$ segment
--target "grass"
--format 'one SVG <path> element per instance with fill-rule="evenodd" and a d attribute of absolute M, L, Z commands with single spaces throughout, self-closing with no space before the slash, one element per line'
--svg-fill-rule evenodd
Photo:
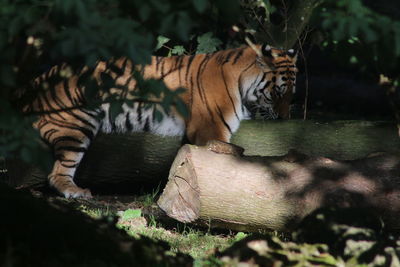
<path fill-rule="evenodd" d="M 248 236 L 248 234 L 241 232 L 220 233 L 206 229 L 200 229 L 187 225 L 177 223 L 175 227 L 169 226 L 165 227 L 152 215 L 143 216 L 142 209 L 155 205 L 159 190 L 157 189 L 150 193 L 136 197 L 129 204 L 131 207 L 134 202 L 134 208 L 122 209 L 115 211 L 112 206 L 87 205 L 81 204 L 77 209 L 96 220 L 105 217 L 118 217 L 117 227 L 126 231 L 127 234 L 135 238 L 139 238 L 144 236 L 154 240 L 160 240 L 169 244 L 171 255 L 175 255 L 179 252 L 189 255 L 194 259 L 194 266 L 223 266 L 219 259 L 214 256 L 217 251 L 222 251 L 229 247 L 236 242 Z M 281 238 L 283 240 L 288 238 L 277 232 L 259 232 L 262 234 L 267 234 Z"/>
<path fill-rule="evenodd" d="M 156 217 L 152 215 L 143 216 L 142 209 L 155 205 L 159 190 L 159 188 L 150 193 L 136 197 L 129 203 L 130 207 L 134 203 L 134 208 L 123 209 L 116 211 L 113 207 L 97 205 L 92 206 L 81 204 L 77 209 L 96 220 L 105 217 L 118 217 L 117 227 L 126 231 L 127 234 L 135 238 L 139 238 L 143 236 L 156 240 L 160 240 L 169 243 L 171 255 L 176 255 L 178 252 L 190 255 L 194 260 L 194 266 L 220 266 L 219 259 L 212 256 L 218 251 L 222 251 L 229 247 L 236 242 L 248 236 L 248 234 L 241 232 L 237 233 L 233 232 L 221 234 L 210 229 L 200 229 L 187 225 L 177 223 L 175 227 L 164 227 L 162 223 L 158 222 Z M 266 232 L 264 231 L 260 234 L 267 234 L 279 237 L 280 239 L 288 241 L 289 238 L 278 232 Z"/>
<path fill-rule="evenodd" d="M 145 236 L 150 238 L 167 242 L 170 246 L 173 253 L 181 252 L 189 255 L 196 259 L 202 259 L 211 255 L 217 250 L 222 250 L 231 245 L 237 238 L 233 235 L 217 235 L 211 234 L 208 230 L 207 232 L 184 225 L 182 230 L 179 226 L 171 230 L 170 229 L 166 229 L 159 223 L 155 220 L 154 216 L 147 220 L 147 224 L 136 224 L 135 219 L 140 220 L 144 217 L 131 218 L 131 221 L 127 223 L 122 219 L 125 213 L 129 212 L 129 209 L 122 214 L 118 226 L 124 228 L 129 235 L 137 238 L 140 236 Z"/>
<path fill-rule="evenodd" d="M 159 195 L 160 191 L 160 184 L 158 184 L 158 185 L 150 194 L 146 194 L 142 197 L 138 199 L 139 201 L 142 200 L 143 206 L 146 207 L 153 205 L 156 203 L 156 200 Z"/>
<path fill-rule="evenodd" d="M 194 258 L 197 263 L 202 262 L 208 257 L 213 254 L 218 250 L 223 250 L 247 235 L 243 233 L 219 234 L 212 234 L 209 230 L 201 230 L 185 225 L 182 226 L 178 225 L 173 229 L 166 229 L 158 222 L 154 216 L 150 215 L 145 220 L 140 208 L 136 209 L 129 209 L 124 211 L 112 212 L 109 207 L 100 208 L 98 207 L 92 207 L 85 205 L 79 205 L 78 210 L 95 219 L 99 219 L 103 217 L 118 216 L 118 220 L 117 227 L 123 229 L 131 236 L 138 238 L 144 236 L 157 240 L 161 240 L 168 243 L 171 248 L 171 253 L 175 254 L 178 252 L 188 254 Z M 157 193 L 156 191 L 138 198 L 138 206 L 145 207 L 154 205 Z"/>
<path fill-rule="evenodd" d="M 180 252 L 188 254 L 195 259 L 203 259 L 215 253 L 216 250 L 223 250 L 232 244 L 235 240 L 235 236 L 214 235 L 209 233 L 204 233 L 203 231 L 189 227 L 185 230 L 183 232 L 167 230 L 160 227 L 142 227 L 134 229 L 129 229 L 128 233 L 134 236 L 140 234 L 154 239 L 166 241 L 171 247 L 171 252 Z"/>
<path fill-rule="evenodd" d="M 102 208 L 91 208 L 87 206 L 83 205 L 81 205 L 78 207 L 78 211 L 79 210 L 90 217 L 94 219 L 99 219 L 103 217 L 113 216 L 114 214 L 110 211 L 108 207 Z"/>
<path fill-rule="evenodd" d="M 143 207 L 147 207 L 151 206 L 155 204 L 158 197 L 160 193 L 161 187 L 160 189 L 161 184 L 157 184 L 159 185 L 157 187 L 153 189 L 151 193 L 144 194 L 137 197 L 137 201 L 140 202 Z"/>

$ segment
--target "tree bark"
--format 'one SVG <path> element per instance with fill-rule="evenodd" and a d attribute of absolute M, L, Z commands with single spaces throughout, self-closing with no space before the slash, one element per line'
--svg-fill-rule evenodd
<path fill-rule="evenodd" d="M 205 224 L 211 227 L 220 227 L 244 231 L 252 231 L 260 229 L 291 230 L 307 215 L 319 208 L 328 206 L 343 207 L 358 207 L 367 208 L 383 218 L 390 228 L 400 228 L 400 156 L 380 154 L 358 160 L 346 161 L 337 161 L 322 157 L 309 157 L 293 150 L 286 155 L 278 157 L 241 156 L 212 151 L 207 147 L 199 147 L 185 144 L 180 150 L 171 168 L 167 184 L 158 202 L 159 207 L 170 216 L 181 222 Z"/>

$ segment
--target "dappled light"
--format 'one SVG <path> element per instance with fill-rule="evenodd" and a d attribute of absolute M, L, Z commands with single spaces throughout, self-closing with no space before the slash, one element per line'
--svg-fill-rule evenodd
<path fill-rule="evenodd" d="M 0 5 L 0 206 L 0 266 L 365 266 L 398 266 L 400 259 L 400 9 L 397 1 L 343 0 L 256 0 L 128 1 L 32 0 L 16 1 L 4 0 Z"/>

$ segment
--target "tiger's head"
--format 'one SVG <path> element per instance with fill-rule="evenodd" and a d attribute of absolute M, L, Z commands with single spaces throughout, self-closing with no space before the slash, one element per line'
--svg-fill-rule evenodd
<path fill-rule="evenodd" d="M 290 118 L 290 105 L 295 92 L 297 67 L 296 69 L 297 54 L 293 49 L 285 50 L 273 48 L 268 45 L 262 45 L 256 59 L 256 66 L 262 74 L 262 79 L 254 92 L 256 99 L 253 105 L 252 109 L 256 108 L 260 114 L 262 116 L 267 119 L 275 119 L 279 118 L 286 119 Z"/>

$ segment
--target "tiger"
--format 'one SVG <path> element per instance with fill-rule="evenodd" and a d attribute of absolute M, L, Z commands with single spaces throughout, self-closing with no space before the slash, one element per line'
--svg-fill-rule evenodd
<path fill-rule="evenodd" d="M 231 135 L 239 129 L 240 120 L 249 119 L 250 114 L 249 107 L 252 106 L 267 112 L 270 118 L 290 118 L 290 104 L 295 91 L 297 54 L 293 49 L 285 50 L 263 44 L 229 49 L 207 54 L 183 55 L 166 57 L 152 56 L 150 64 L 136 65 L 128 58 L 120 58 L 113 61 L 122 71 L 118 74 L 109 70 L 107 61 L 98 61 L 90 75 L 98 84 L 102 73 L 111 73 L 116 86 L 123 85 L 130 90 L 138 90 L 137 82 L 131 74 L 138 69 L 144 79 L 161 79 L 169 90 L 186 89 L 179 96 L 187 107 L 188 113 L 185 117 L 174 109 L 164 114 L 162 121 L 156 120 L 152 110 L 144 108 L 143 104 L 139 101 L 132 104 L 122 103 L 121 112 L 113 116 L 110 111 L 110 103 L 101 103 L 95 107 L 85 106 L 85 88 L 78 81 L 85 71 L 74 73 L 64 80 L 57 83 L 49 90 L 39 92 L 37 96 L 25 106 L 24 111 L 38 114 L 33 126 L 38 130 L 41 137 L 52 149 L 55 161 L 52 170 L 48 176 L 48 183 L 66 198 L 92 198 L 91 190 L 79 187 L 74 181 L 74 175 L 91 142 L 99 132 L 109 133 L 114 132 L 149 132 L 166 136 L 181 136 L 196 145 L 205 145 L 208 141 L 215 140 L 230 142 Z M 63 71 L 66 67 L 50 68 L 50 70 L 36 79 L 35 83 L 42 83 L 57 71 Z M 99 94 L 105 94 L 99 90 Z"/>

